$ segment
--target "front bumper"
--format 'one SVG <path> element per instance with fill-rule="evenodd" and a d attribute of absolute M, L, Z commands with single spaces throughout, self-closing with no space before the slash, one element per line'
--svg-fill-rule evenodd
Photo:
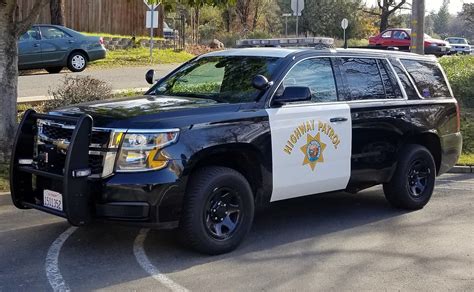
<path fill-rule="evenodd" d="M 423 49 L 425 50 L 425 54 L 439 56 L 441 56 L 449 54 L 451 49 L 450 47 L 442 46 L 427 46 Z"/>
<path fill-rule="evenodd" d="M 10 174 L 11 194 L 14 205 L 20 209 L 33 208 L 52 214 L 66 218 L 73 225 L 86 225 L 98 219 L 121 221 L 166 228 L 176 227 L 179 220 L 186 182 L 186 178 L 183 174 L 184 162 L 180 160 L 171 160 L 166 168 L 157 171 L 130 173 L 117 173 L 106 178 L 95 178 L 90 175 L 78 175 L 79 170 L 87 170 L 90 140 L 92 129 L 92 117 L 85 115 L 78 118 L 38 114 L 29 109 L 21 121 L 14 144 Z M 59 171 L 46 170 L 29 161 L 34 161 L 35 129 L 38 119 L 45 119 L 66 122 L 75 123 L 75 129 L 68 148 L 64 165 Z M 45 190 L 61 194 L 61 208 L 55 209 L 48 207 Z"/>

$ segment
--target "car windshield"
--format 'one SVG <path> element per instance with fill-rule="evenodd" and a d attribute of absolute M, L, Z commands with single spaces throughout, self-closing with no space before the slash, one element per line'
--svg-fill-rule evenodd
<path fill-rule="evenodd" d="M 461 38 L 450 38 L 446 40 L 451 44 L 467 44 L 466 40 Z"/>
<path fill-rule="evenodd" d="M 151 92 L 156 95 L 179 96 L 193 97 L 211 99 L 218 102 L 229 103 L 236 103 L 256 101 L 259 97 L 260 91 L 252 87 L 251 82 L 252 78 L 259 74 L 266 76 L 270 81 L 276 68 L 282 59 L 275 57 L 249 56 L 211 56 L 209 57 L 201 57 L 185 65 L 176 72 L 167 78 L 161 80 L 153 87 Z"/>

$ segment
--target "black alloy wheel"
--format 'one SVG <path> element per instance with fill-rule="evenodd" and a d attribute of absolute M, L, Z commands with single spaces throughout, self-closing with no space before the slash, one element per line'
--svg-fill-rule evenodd
<path fill-rule="evenodd" d="M 413 210 L 421 209 L 428 203 L 434 190 L 436 171 L 436 165 L 433 157 L 430 151 L 424 146 L 413 144 L 407 144 L 399 150 L 400 154 L 395 172 L 389 182 L 384 184 L 383 188 L 386 198 L 391 205 L 398 208 Z"/>

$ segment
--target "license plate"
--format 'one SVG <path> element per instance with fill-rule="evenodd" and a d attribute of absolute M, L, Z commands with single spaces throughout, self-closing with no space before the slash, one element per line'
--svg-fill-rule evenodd
<path fill-rule="evenodd" d="M 63 211 L 63 205 L 62 194 L 59 193 L 54 191 L 48 190 L 44 190 L 43 195 L 43 206 L 53 209 L 61 211 Z"/>
<path fill-rule="evenodd" d="M 443 47 L 442 46 L 441 51 L 445 52 L 443 51 L 446 51 L 446 49 L 447 48 Z"/>

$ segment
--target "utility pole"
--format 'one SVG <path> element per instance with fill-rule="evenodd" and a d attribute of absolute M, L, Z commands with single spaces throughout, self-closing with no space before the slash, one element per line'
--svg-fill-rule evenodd
<path fill-rule="evenodd" d="M 424 0 L 413 0 L 412 6 L 411 29 L 411 46 L 410 50 L 411 52 L 423 55 L 424 53 L 424 27 L 425 5 Z"/>

